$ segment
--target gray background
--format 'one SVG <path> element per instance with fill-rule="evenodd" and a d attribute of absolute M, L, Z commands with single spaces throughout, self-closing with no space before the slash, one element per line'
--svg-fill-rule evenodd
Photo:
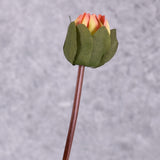
<path fill-rule="evenodd" d="M 69 0 L 0 0 L 0 160 L 60 160 L 62 158 L 72 106 L 77 73 L 77 66 L 72 66 L 65 58 L 63 54 L 63 45 L 67 31 L 69 20 L 68 16 L 71 16 L 73 21 L 80 14 L 87 12 L 106 15 L 111 27 L 117 29 L 117 34 L 119 42 L 119 47 L 116 55 L 110 62 L 97 69 L 86 68 L 78 120 L 73 146 L 70 158 L 72 160 L 160 160 L 160 154 L 160 54 L 160 0 L 154 0 L 81 0 L 77 1 Z"/>

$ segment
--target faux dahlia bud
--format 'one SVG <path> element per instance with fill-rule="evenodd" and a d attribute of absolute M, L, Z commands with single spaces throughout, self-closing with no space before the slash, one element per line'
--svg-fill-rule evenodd
<path fill-rule="evenodd" d="M 71 64 L 76 65 L 81 65 L 95 68 L 101 66 L 110 60 L 114 55 L 115 54 L 118 47 L 118 42 L 116 36 L 116 30 L 114 29 L 110 30 L 110 27 L 107 20 L 106 21 L 105 16 L 100 15 L 96 16 L 95 14 L 90 15 L 89 13 L 83 13 L 85 14 L 79 16 L 76 20 L 70 23 L 67 34 L 63 49 L 64 50 L 64 54 L 67 59 Z"/>

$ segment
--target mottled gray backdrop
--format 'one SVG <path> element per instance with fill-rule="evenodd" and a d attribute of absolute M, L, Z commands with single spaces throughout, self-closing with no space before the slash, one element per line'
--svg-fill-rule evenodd
<path fill-rule="evenodd" d="M 0 0 L 0 160 L 61 160 L 65 143 L 71 112 L 77 73 L 77 66 L 72 66 L 65 58 L 63 54 L 63 45 L 69 23 L 69 16 L 74 20 L 78 15 L 87 12 L 106 15 L 111 27 L 117 29 L 117 34 L 119 42 L 119 47 L 116 55 L 110 62 L 97 69 L 86 68 L 78 120 L 77 126 L 71 153 L 70 160 L 160 160 L 160 48 L 160 0 L 78 0 L 80 1 L 69 0 Z"/>

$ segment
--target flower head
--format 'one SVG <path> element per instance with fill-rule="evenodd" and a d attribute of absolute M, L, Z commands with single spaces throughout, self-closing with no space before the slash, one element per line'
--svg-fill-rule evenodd
<path fill-rule="evenodd" d="M 116 36 L 116 30 L 114 29 L 110 30 L 110 28 L 107 20 L 106 20 L 104 15 L 100 15 L 96 16 L 95 14 L 83 13 L 85 14 L 80 15 L 75 21 L 71 22 L 68 28 L 68 30 L 65 42 L 63 47 L 64 53 L 65 56 L 70 63 L 74 65 L 81 65 L 90 67 L 95 68 L 103 65 L 107 62 L 113 57 L 116 52 L 118 46 L 118 42 Z"/>

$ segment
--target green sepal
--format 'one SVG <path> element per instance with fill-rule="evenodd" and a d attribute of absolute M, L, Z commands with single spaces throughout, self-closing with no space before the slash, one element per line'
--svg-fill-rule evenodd
<path fill-rule="evenodd" d="M 76 64 L 78 65 L 82 65 L 94 68 L 101 66 L 110 60 L 114 55 L 115 54 L 118 47 L 118 42 L 116 36 L 116 31 L 115 29 L 111 30 L 111 34 L 108 33 L 107 29 L 103 26 L 97 30 L 95 34 L 91 36 L 91 34 L 86 26 L 82 24 L 75 25 L 75 22 L 71 22 L 68 28 L 68 30 L 65 42 L 63 48 L 65 56 L 70 63 L 74 65 Z"/>
<path fill-rule="evenodd" d="M 89 61 L 91 57 L 91 54 L 93 46 L 93 40 L 92 36 L 89 31 L 87 27 L 83 24 L 79 24 L 78 26 L 77 24 L 77 53 L 76 55 L 74 64 L 80 65 L 89 66 Z"/>
<path fill-rule="evenodd" d="M 77 33 L 76 29 L 75 22 L 71 22 L 68 28 L 68 30 L 65 42 L 63 48 L 64 54 L 68 61 L 73 64 L 76 56 L 77 48 Z"/>
<path fill-rule="evenodd" d="M 102 58 L 100 64 L 96 67 L 102 66 L 103 65 L 111 59 L 115 54 L 117 50 L 118 46 L 118 42 L 116 34 L 116 29 L 112 29 L 111 32 L 110 36 L 111 38 L 111 47 L 108 53 L 107 51 L 106 53 Z"/>
<path fill-rule="evenodd" d="M 105 54 L 110 50 L 111 46 L 111 39 L 109 34 L 106 28 L 107 27 L 101 26 L 103 27 L 100 27 L 92 37 L 93 37 L 93 48 L 91 56 L 89 63 L 89 66 L 93 67 L 97 67 L 100 63 L 102 58 L 104 55 Z"/>

